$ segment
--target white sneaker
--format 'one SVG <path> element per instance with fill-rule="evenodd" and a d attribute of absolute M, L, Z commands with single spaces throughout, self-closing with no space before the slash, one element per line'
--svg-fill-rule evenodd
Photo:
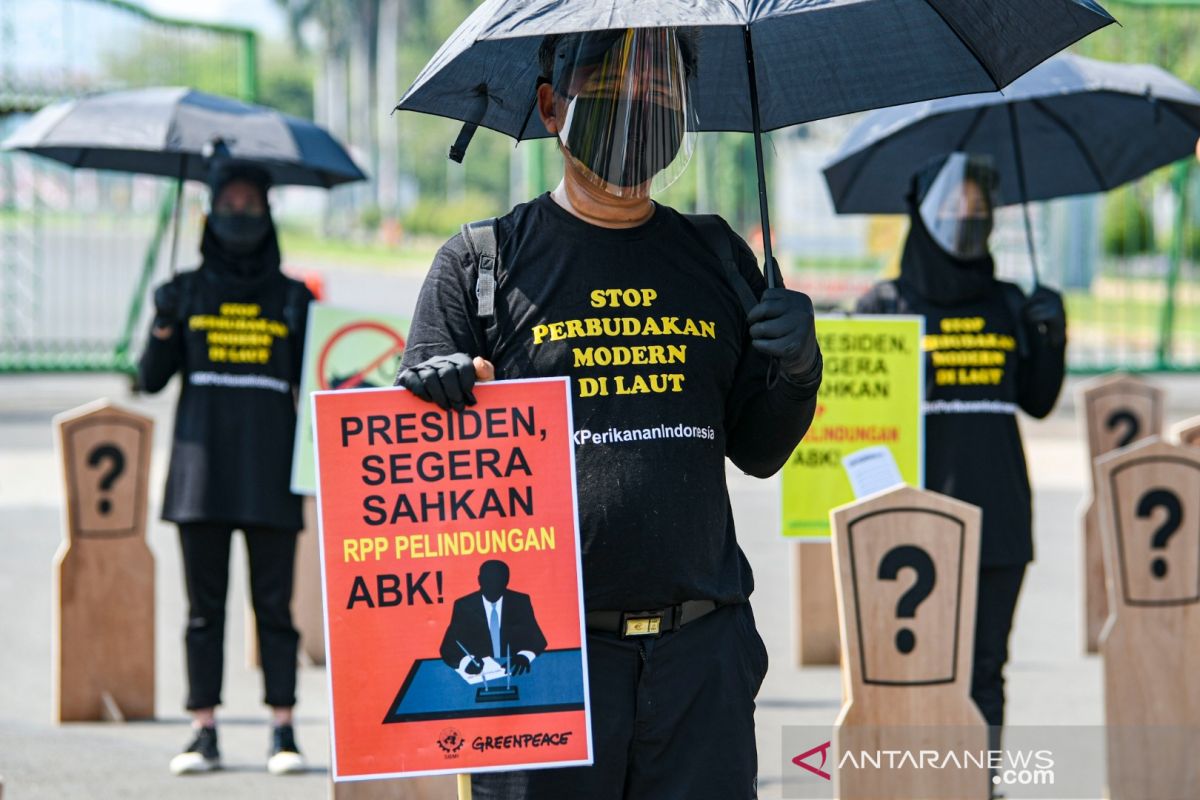
<path fill-rule="evenodd" d="M 217 740 L 216 728 L 206 727 L 198 729 L 192 742 L 179 754 L 173 757 L 169 766 L 170 771 L 176 775 L 194 774 L 212 771 L 220 768 L 220 757 Z"/>
<path fill-rule="evenodd" d="M 283 775 L 303 772 L 306 767 L 304 759 L 296 746 L 293 727 L 289 724 L 272 727 L 272 744 L 267 764 L 268 772 L 273 775 Z"/>

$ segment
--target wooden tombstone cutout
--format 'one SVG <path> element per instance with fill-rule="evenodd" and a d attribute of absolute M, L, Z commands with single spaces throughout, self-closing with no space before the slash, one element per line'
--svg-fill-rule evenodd
<path fill-rule="evenodd" d="M 1104 671 L 1109 793 L 1110 800 L 1170 800 L 1200 797 L 1200 683 L 1195 677 L 1200 673 L 1200 450 L 1163 443 L 1156 438 L 1098 459 L 1094 467 L 1109 588 L 1110 617 L 1100 637 Z"/>
<path fill-rule="evenodd" d="M 1185 446 L 1194 447 L 1200 447 L 1200 416 L 1195 416 L 1176 424 L 1171 430 L 1171 440 L 1175 443 Z"/>
<path fill-rule="evenodd" d="M 54 650 L 52 659 L 53 711 L 56 722 L 145 719 L 154 717 L 155 672 L 154 625 L 154 558 L 145 540 L 149 472 L 153 420 L 102 401 L 60 414 L 54 420 L 63 472 L 66 534 L 54 560 Z"/>
<path fill-rule="evenodd" d="M 1088 465 L 1093 464 L 1095 459 L 1117 449 L 1152 436 L 1161 436 L 1163 425 L 1164 391 L 1130 375 L 1107 375 L 1079 386 L 1077 405 L 1080 409 L 1088 447 Z M 1085 648 L 1088 653 L 1097 653 L 1100 633 L 1108 614 L 1103 553 L 1099 529 L 1099 511 L 1095 502 L 1095 489 L 1093 484 L 1080 509 L 1080 523 L 1083 541 L 1084 609 Z"/>
<path fill-rule="evenodd" d="M 838 665 L 839 652 L 837 618 L 831 542 L 825 541 L 801 541 L 793 546 L 794 559 L 793 566 L 794 653 L 797 666 Z"/>
<path fill-rule="evenodd" d="M 305 496 L 303 500 L 304 519 L 305 527 L 297 543 L 296 563 L 292 609 L 295 626 L 300 633 L 300 646 L 311 665 L 323 666 L 326 662 L 321 570 L 315 496 Z"/>
<path fill-rule="evenodd" d="M 900 486 L 831 511 L 846 701 L 836 721 L 835 751 L 839 754 L 888 750 L 982 752 L 988 749 L 987 725 L 970 697 L 980 539 L 981 512 L 977 507 L 931 492 Z M 983 800 L 989 793 L 987 768 L 975 765 L 965 769 L 834 769 L 835 791 L 840 800 L 871 798 L 951 797 L 961 800 Z"/>

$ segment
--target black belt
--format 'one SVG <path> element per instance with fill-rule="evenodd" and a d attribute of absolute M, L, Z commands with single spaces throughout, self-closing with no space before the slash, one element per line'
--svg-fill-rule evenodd
<path fill-rule="evenodd" d="M 715 610 L 718 606 L 714 601 L 686 601 L 680 604 L 659 609 L 636 611 L 590 611 L 585 614 L 586 627 L 590 630 L 616 634 L 623 639 L 629 638 L 658 637 L 666 632 L 678 630 L 682 626 L 694 621 Z"/>

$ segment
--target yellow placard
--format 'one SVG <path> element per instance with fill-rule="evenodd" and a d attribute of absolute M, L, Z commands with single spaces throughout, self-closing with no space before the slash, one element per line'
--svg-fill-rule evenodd
<path fill-rule="evenodd" d="M 816 329 L 824 360 L 824 375 L 812 426 L 782 471 L 782 530 L 783 536 L 818 540 L 830 538 L 829 510 L 857 499 L 844 459 L 872 448 L 887 447 L 905 484 L 923 488 L 924 472 L 922 401 L 924 392 L 923 316 L 857 315 L 853 316 L 818 316 Z"/>

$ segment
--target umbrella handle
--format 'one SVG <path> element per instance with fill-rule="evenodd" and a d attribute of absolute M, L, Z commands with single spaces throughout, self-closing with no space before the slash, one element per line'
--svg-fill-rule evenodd
<path fill-rule="evenodd" d="M 1019 195 L 1022 207 L 1026 237 L 1033 277 L 1033 287 L 1035 291 L 1040 285 L 1040 281 L 1031 221 L 1027 199 L 1028 195 L 1025 171 L 1019 135 L 1019 127 L 1017 123 L 1015 103 L 1007 103 L 1007 109 L 1014 156 L 1016 167 Z"/>
<path fill-rule="evenodd" d="M 173 213 L 172 234 L 172 239 L 169 262 L 171 275 L 173 278 L 177 272 L 177 254 L 179 235 L 179 231 L 181 223 L 181 212 L 183 180 L 177 181 L 175 196 Z"/>
<path fill-rule="evenodd" d="M 181 156 L 180 167 L 180 174 L 176 186 L 173 214 L 172 242 L 170 253 L 170 270 L 172 278 L 177 274 L 177 253 L 181 219 L 182 194 L 186 173 L 187 157 L 185 153 Z"/>
<path fill-rule="evenodd" d="M 780 283 L 777 279 L 776 273 L 778 269 L 773 257 L 764 161 L 761 124 L 755 64 L 752 40 L 750 29 L 748 25 L 744 28 L 743 36 L 747 65 L 757 172 L 759 207 L 762 226 L 764 254 L 764 271 L 768 288 L 776 288 Z"/>
<path fill-rule="evenodd" d="M 1033 278 L 1033 289 L 1035 290 L 1041 285 L 1037 260 L 1036 249 L 1028 204 L 1022 201 L 1022 207 L 1024 219 L 1024 223 L 1028 249 Z"/>

